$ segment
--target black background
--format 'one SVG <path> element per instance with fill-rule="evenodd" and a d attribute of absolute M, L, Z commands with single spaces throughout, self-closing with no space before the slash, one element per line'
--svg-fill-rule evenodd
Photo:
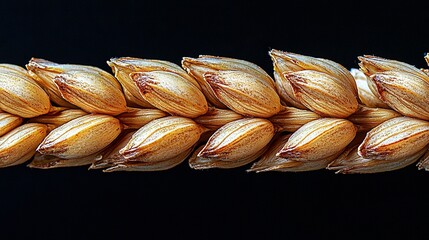
<path fill-rule="evenodd" d="M 411 166 L 398 171 L 371 175 L 337 175 L 327 170 L 304 173 L 245 173 L 248 166 L 236 169 L 199 171 L 191 170 L 185 163 L 169 171 L 146 173 L 115 173 L 107 174 L 97 171 L 89 171 L 84 167 L 48 170 L 27 169 L 24 165 L 0 170 L 0 239 L 29 238 L 41 238 L 78 239 L 112 237 L 119 239 L 131 236 L 150 239 L 168 236 L 177 238 L 196 237 L 203 239 L 214 239 L 232 236 L 243 238 L 254 236 L 260 238 L 313 237 L 348 238 L 353 237 L 423 237 L 427 230 L 429 196 L 428 191 L 429 174 Z M 22 1 L 2 3 L 0 14 L 0 62 L 23 65 L 32 57 L 45 58 L 57 62 L 93 65 L 111 71 L 105 63 L 110 57 L 129 56 L 167 60 L 180 64 L 181 57 L 208 54 L 238 58 L 254 62 L 272 74 L 272 65 L 267 53 L 272 48 L 330 59 L 343 64 L 346 68 L 357 67 L 357 55 L 372 54 L 403 61 L 424 68 L 423 54 L 429 49 L 427 8 L 407 1 L 400 4 L 357 1 L 336 4 L 301 2 L 251 2 L 245 1 L 225 2 L 215 1 L 201 2 L 179 1 L 175 2 L 122 0 L 117 2 L 101 1 Z"/>

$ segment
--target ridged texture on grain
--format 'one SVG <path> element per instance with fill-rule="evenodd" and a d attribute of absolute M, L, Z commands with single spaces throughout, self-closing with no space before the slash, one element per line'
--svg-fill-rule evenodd
<path fill-rule="evenodd" d="M 286 135 L 282 135 L 277 137 L 269 147 L 267 151 L 263 154 L 258 162 L 254 163 L 248 171 L 253 172 L 253 171 L 258 172 L 274 171 L 287 172 L 295 172 L 312 171 L 322 169 L 326 167 L 331 161 L 337 157 L 339 153 L 333 155 L 326 158 L 313 161 L 296 161 L 291 159 L 285 158 L 280 157 L 276 155 L 283 147 L 287 142 L 290 136 L 290 134 Z"/>
<path fill-rule="evenodd" d="M 152 105 L 161 110 L 169 113 L 172 115 L 194 118 L 206 113 L 208 109 L 208 105 L 206 101 L 205 97 L 198 87 L 192 82 L 176 73 L 167 71 L 154 71 L 150 72 L 140 72 L 129 74 L 134 81 L 144 99 Z"/>
<path fill-rule="evenodd" d="M 361 105 L 357 111 L 349 117 L 347 119 L 354 123 L 358 127 L 358 131 L 368 131 L 382 123 L 388 120 L 396 117 L 400 117 L 402 115 L 390 109 L 378 108 L 372 108 Z"/>
<path fill-rule="evenodd" d="M 274 70 L 274 75 L 278 92 L 287 105 L 303 109 L 308 108 L 309 104 L 304 104 L 300 98 L 296 95 L 291 82 L 285 77 L 289 76 L 293 76 L 294 73 L 299 74 L 300 71 L 312 71 L 317 72 L 323 76 L 328 75 L 331 80 L 335 81 L 337 85 L 339 84 L 345 88 L 339 91 L 351 91 L 357 100 L 358 96 L 356 83 L 349 71 L 339 64 L 329 60 L 320 58 L 316 58 L 297 54 L 288 52 L 285 52 L 273 49 L 269 53 L 273 62 Z M 319 106 L 311 106 L 313 110 Z M 355 101 L 351 99 L 350 101 Z"/>
<path fill-rule="evenodd" d="M 0 167 L 6 167 L 21 164 L 30 159 L 36 153 L 36 149 L 45 137 L 47 133 L 47 126 L 43 124 L 33 123 L 29 123 L 20 126 L 14 129 L 1 137 L 0 138 Z"/>
<path fill-rule="evenodd" d="M 218 129 L 209 139 L 205 146 L 200 150 L 195 158 L 190 160 L 190 166 L 195 169 L 216 168 L 228 168 L 241 166 L 255 160 L 265 151 L 268 144 L 276 132 L 272 123 L 267 120 L 258 118 L 244 118 L 229 123 Z"/>
<path fill-rule="evenodd" d="M 24 69 L 20 69 L 20 67 L 7 64 L 0 64 L 0 109 L 6 112 L 25 118 L 29 118 L 48 113 L 51 106 L 49 97 L 41 87 L 28 75 L 26 73 Z"/>
<path fill-rule="evenodd" d="M 364 158 L 384 160 L 395 160 L 410 156 L 418 152 L 429 144 L 429 122 L 417 119 L 406 117 L 397 117 L 386 121 L 369 131 L 358 150 L 358 154 Z"/>
<path fill-rule="evenodd" d="M 112 76 L 100 73 L 100 71 L 84 71 L 77 70 L 73 71 L 68 71 L 59 75 L 54 78 L 54 81 L 57 86 L 62 98 L 75 105 L 87 112 L 112 115 L 118 115 L 126 110 L 126 101 L 120 86 L 118 86 L 117 80 Z"/>
<path fill-rule="evenodd" d="M 157 162 L 172 158 L 183 152 L 193 146 L 197 142 L 201 135 L 206 129 L 196 123 L 192 120 L 184 117 L 171 116 L 153 120 L 135 132 L 125 147 L 122 148 L 119 152 L 126 159 L 130 161 L 147 162 Z"/>
<path fill-rule="evenodd" d="M 217 99 L 229 108 L 238 113 L 244 116 L 268 118 L 278 113 L 281 110 L 280 99 L 273 87 L 265 81 L 261 80 L 255 76 L 245 72 L 239 71 L 219 71 L 215 73 L 205 73 L 204 77 L 213 90 L 213 92 Z"/>
<path fill-rule="evenodd" d="M 0 112 L 0 137 L 7 133 L 18 126 L 23 122 L 23 119 L 21 117 L 13 115 L 8 113 L 2 112 Z"/>
<path fill-rule="evenodd" d="M 74 159 L 91 155 L 101 150 L 107 146 L 120 134 L 122 126 L 118 120 L 112 116 L 97 114 L 90 114 L 74 119 L 52 130 L 39 146 L 37 150 L 40 154 L 51 155 L 65 159 Z"/>
<path fill-rule="evenodd" d="M 207 81 L 204 76 L 207 73 L 216 73 L 219 71 L 237 71 L 247 73 L 264 82 L 274 88 L 274 83 L 270 76 L 266 73 L 263 69 L 256 65 L 247 61 L 237 59 L 205 55 L 201 55 L 197 58 L 184 57 L 182 61 L 182 67 L 192 76 L 198 81 L 204 94 L 210 103 L 214 106 L 218 108 L 225 108 L 226 106 L 223 102 L 218 99 L 209 83 Z"/>
<path fill-rule="evenodd" d="M 322 118 L 310 122 L 304 125 L 299 129 L 293 133 L 285 145 L 277 154 L 277 156 L 297 161 L 315 161 L 329 157 L 343 150 L 355 137 L 357 129 L 350 121 L 344 119 L 326 118 Z"/>

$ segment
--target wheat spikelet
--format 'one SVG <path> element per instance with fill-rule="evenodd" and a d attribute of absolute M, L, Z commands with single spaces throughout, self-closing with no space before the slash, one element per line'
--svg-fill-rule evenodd
<path fill-rule="evenodd" d="M 327 168 L 338 173 L 374 173 L 399 169 L 419 161 L 418 169 L 429 169 L 428 151 L 429 137 L 429 71 L 402 62 L 366 55 L 359 57 L 359 69 L 348 70 L 334 61 L 271 49 L 269 53 L 273 62 L 273 78 L 257 65 L 243 60 L 205 55 L 195 58 L 183 57 L 182 67 L 170 62 L 126 57 L 110 59 L 107 63 L 112 69 L 112 74 L 95 67 L 72 64 L 60 64 L 33 57 L 26 66 L 27 70 L 15 65 L 0 64 L 0 168 L 16 165 L 33 159 L 28 167 L 44 169 L 90 165 L 90 169 L 102 169 L 106 172 L 121 171 L 157 171 L 170 169 L 188 159 L 190 167 L 196 169 L 223 168 L 236 168 L 254 162 L 248 172 L 262 172 L 271 171 L 292 172 L 309 171 Z"/>

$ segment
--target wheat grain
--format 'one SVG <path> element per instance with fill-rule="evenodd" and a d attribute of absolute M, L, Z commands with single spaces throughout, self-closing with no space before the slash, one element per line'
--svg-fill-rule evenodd
<path fill-rule="evenodd" d="M 428 169 L 429 120 L 429 76 L 427 71 L 403 62 L 365 55 L 358 58 L 360 70 L 353 69 L 349 72 L 341 65 L 330 60 L 271 49 L 269 53 L 273 61 L 274 81 L 263 69 L 252 63 L 237 59 L 202 55 L 197 58 L 183 58 L 181 67 L 168 61 L 133 58 L 112 58 L 107 63 L 112 69 L 113 75 L 95 67 L 72 64 L 60 64 L 33 57 L 26 66 L 28 71 L 16 65 L 0 64 L 0 167 L 17 165 L 33 158 L 28 166 L 43 169 L 91 165 L 90 169 L 102 169 L 106 172 L 121 171 L 156 171 L 170 169 L 188 159 L 191 168 L 198 169 L 239 167 L 259 159 L 249 170 L 258 172 L 275 171 L 289 172 L 310 171 L 326 168 L 342 173 L 373 173 L 401 169 L 419 160 L 418 169 Z M 429 54 L 425 58 L 429 65 Z"/>

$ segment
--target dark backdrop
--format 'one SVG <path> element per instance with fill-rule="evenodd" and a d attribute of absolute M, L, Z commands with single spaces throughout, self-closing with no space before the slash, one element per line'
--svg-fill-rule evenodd
<path fill-rule="evenodd" d="M 98 171 L 89 171 L 84 167 L 48 170 L 27 169 L 24 165 L 0 170 L 0 239 L 11 239 L 19 237 L 73 239 L 133 236 L 150 239 L 167 236 L 181 238 L 192 236 L 204 239 L 215 239 L 232 236 L 243 238 L 252 236 L 273 238 L 300 237 L 362 237 L 422 236 L 426 232 L 429 196 L 428 191 L 429 173 L 418 171 L 414 165 L 398 171 L 371 175 L 335 175 L 331 170 L 302 173 L 276 173 L 252 174 L 244 172 L 249 166 L 236 169 L 199 171 L 191 170 L 185 163 L 169 171 L 146 173 L 118 173 L 104 174 Z M 400 4 L 357 1 L 331 5 L 324 2 L 250 2 L 246 1 L 226 2 L 215 1 L 201 2 L 178 1 L 174 2 L 150 1 L 78 1 L 10 1 L 2 3 L 0 10 L 0 62 L 23 65 L 33 56 L 64 63 L 76 63 L 93 65 L 110 71 L 105 63 L 110 57 L 130 56 L 159 59 L 180 63 L 181 57 L 208 54 L 240 58 L 256 63 L 272 75 L 272 67 L 267 52 L 272 48 L 326 58 L 339 62 L 347 68 L 357 67 L 356 55 L 373 54 L 410 63 L 419 67 L 425 67 L 424 54 L 429 48 L 427 23 L 429 15 L 423 6 L 407 1 Z"/>

